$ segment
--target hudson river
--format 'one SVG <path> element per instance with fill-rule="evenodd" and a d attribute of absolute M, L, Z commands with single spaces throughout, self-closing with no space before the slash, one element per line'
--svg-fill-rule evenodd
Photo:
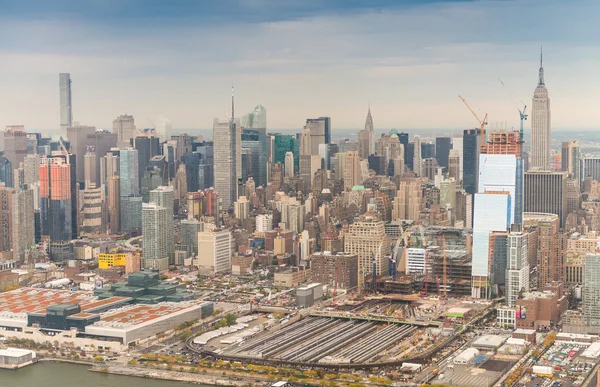
<path fill-rule="evenodd" d="M 89 366 L 47 362 L 41 362 L 16 370 L 6 370 L 0 369 L 0 387 L 105 387 L 116 387 L 120 386 L 133 387 L 146 387 L 199 386 L 181 382 L 149 379 L 144 378 L 123 376 L 92 372 L 88 372 Z"/>

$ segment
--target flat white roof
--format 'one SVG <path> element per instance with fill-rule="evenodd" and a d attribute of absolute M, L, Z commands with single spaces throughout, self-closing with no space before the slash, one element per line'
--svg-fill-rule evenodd
<path fill-rule="evenodd" d="M 493 347 L 502 345 L 506 339 L 506 338 L 500 336 L 490 335 L 483 335 L 473 342 L 473 346 Z"/>
<path fill-rule="evenodd" d="M 8 348 L 6 349 L 1 349 L 0 352 L 0 356 L 11 357 L 19 357 L 24 356 L 30 354 L 34 357 L 35 357 L 35 352 L 30 350 L 14 348 Z"/>
<path fill-rule="evenodd" d="M 593 342 L 589 347 L 585 349 L 581 355 L 582 357 L 589 358 L 597 359 L 600 355 L 600 342 Z"/>

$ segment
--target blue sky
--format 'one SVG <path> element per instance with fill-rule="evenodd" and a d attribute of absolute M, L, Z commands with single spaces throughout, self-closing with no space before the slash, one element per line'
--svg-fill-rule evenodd
<path fill-rule="evenodd" d="M 124 112 L 133 114 L 139 127 L 149 127 L 148 120 L 163 112 L 172 119 L 174 128 L 210 128 L 214 117 L 224 117 L 229 108 L 230 84 L 236 84 L 236 112 L 250 111 L 259 100 L 268 110 L 268 126 L 273 129 L 300 129 L 307 117 L 331 115 L 334 128 L 362 128 L 369 102 L 377 128 L 462 128 L 475 126 L 475 120 L 456 96 L 461 93 L 478 112 L 488 112 L 490 125 L 518 126 L 518 114 L 497 79 L 502 78 L 515 96 L 530 105 L 537 78 L 540 45 L 544 45 L 544 64 L 551 101 L 554 129 L 591 129 L 600 121 L 597 68 L 600 55 L 598 22 L 600 2 L 589 0 L 440 1 L 246 0 L 207 1 L 111 0 L 63 1 L 23 0 L 0 0 L 0 125 L 23 124 L 32 130 L 58 127 L 58 72 L 72 73 L 74 118 L 83 124 L 110 127 L 113 118 Z"/>

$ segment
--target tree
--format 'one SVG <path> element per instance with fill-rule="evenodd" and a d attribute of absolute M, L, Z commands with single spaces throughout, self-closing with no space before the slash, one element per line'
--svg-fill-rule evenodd
<path fill-rule="evenodd" d="M 278 265 L 278 261 L 277 257 L 273 257 L 271 264 L 274 266 L 277 266 Z"/>
<path fill-rule="evenodd" d="M 229 313 L 225 315 L 224 319 L 226 322 L 227 326 L 230 326 L 235 324 L 237 320 L 237 318 L 234 314 L 230 313 Z"/>

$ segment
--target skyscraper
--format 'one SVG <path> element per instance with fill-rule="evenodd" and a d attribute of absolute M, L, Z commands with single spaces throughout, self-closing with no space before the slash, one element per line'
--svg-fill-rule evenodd
<path fill-rule="evenodd" d="M 531 171 L 524 173 L 524 212 L 528 212 L 549 213 L 558 215 L 560 222 L 560 227 L 564 226 L 567 215 L 567 194 L 567 172 Z"/>
<path fill-rule="evenodd" d="M 45 157 L 41 159 L 40 168 L 40 199 L 41 227 L 42 235 L 48 235 L 51 242 L 58 242 L 69 241 L 74 238 L 74 234 L 77 227 L 76 220 L 72 215 L 77 212 L 72 203 L 71 186 L 72 170 L 69 157 Z"/>
<path fill-rule="evenodd" d="M 551 170 L 551 155 L 550 151 L 551 133 L 551 121 L 550 100 L 548 96 L 548 91 L 545 86 L 543 65 L 542 60 L 542 54 L 540 54 L 540 64 L 538 80 L 538 84 L 534 92 L 532 103 L 531 128 L 531 164 L 529 169 L 546 170 Z"/>
<path fill-rule="evenodd" d="M 372 115 L 370 110 L 370 106 L 369 105 L 368 113 L 366 119 L 365 125 L 365 129 L 368 133 L 369 134 L 368 139 L 368 154 L 362 158 L 366 158 L 365 159 L 370 155 L 375 153 L 375 140 L 374 125 Z"/>
<path fill-rule="evenodd" d="M 474 195 L 473 245 L 472 252 L 472 297 L 479 298 L 489 298 L 491 294 L 490 291 L 490 277 L 489 250 L 490 232 L 495 231 L 506 231 L 510 225 L 511 199 L 509 192 L 495 191 L 489 191 L 484 193 L 478 193 Z"/>
<path fill-rule="evenodd" d="M 448 158 L 449 160 L 449 154 L 452 147 L 451 141 L 451 137 L 436 137 L 436 141 L 435 145 L 436 149 L 435 151 L 437 162 L 438 160 L 438 165 L 444 168 L 448 169 L 449 163 Z"/>
<path fill-rule="evenodd" d="M 306 121 L 306 127 L 310 132 L 310 136 L 311 150 L 310 154 L 317 155 L 319 154 L 319 144 L 329 144 L 331 141 L 331 117 L 320 117 L 315 119 L 309 118 Z"/>
<path fill-rule="evenodd" d="M 155 156 L 160 154 L 160 149 L 159 138 L 152 136 L 145 136 L 137 136 L 133 138 L 133 146 L 138 152 L 138 172 L 139 186 L 141 186 L 141 182 L 147 169 L 150 164 L 150 160 Z"/>
<path fill-rule="evenodd" d="M 354 150 L 346 152 L 346 155 L 344 163 L 344 173 L 343 177 L 344 181 L 344 190 L 351 190 L 355 186 L 363 184 L 360 167 L 360 160 L 358 152 Z"/>
<path fill-rule="evenodd" d="M 0 155 L 0 183 L 4 183 L 6 187 L 13 187 L 13 169 L 12 164 L 9 159 L 5 157 Z"/>
<path fill-rule="evenodd" d="M 421 191 L 421 184 L 419 179 L 408 179 L 400 181 L 399 188 L 393 202 L 392 220 L 409 220 L 418 221 L 421 208 L 421 200 L 422 196 Z"/>
<path fill-rule="evenodd" d="M 77 126 L 70 126 L 66 127 L 66 135 L 71 145 L 70 150 L 73 155 L 75 155 L 77 163 L 76 170 L 76 177 L 77 181 L 82 182 L 84 181 L 84 157 L 86 150 L 86 146 L 91 145 L 88 141 L 88 137 L 92 137 L 95 131 L 95 127 L 91 126 L 83 126 L 79 125 Z"/>
<path fill-rule="evenodd" d="M 168 212 L 166 208 L 154 203 L 144 204 L 142 206 L 142 218 L 143 252 L 144 268 L 157 269 L 160 271 L 164 271 L 168 269 L 169 258 L 168 247 L 168 231 L 167 226 L 169 219 Z"/>
<path fill-rule="evenodd" d="M 507 241 L 507 256 L 506 279 L 506 297 L 507 305 L 511 307 L 515 306 L 519 292 L 524 291 L 529 291 L 530 280 L 529 277 L 530 270 L 528 258 L 528 244 L 529 234 L 520 232 L 510 232 Z"/>
<path fill-rule="evenodd" d="M 35 242 L 34 227 L 34 195 L 33 190 L 27 189 L 14 189 L 0 186 L 0 251 L 12 251 L 12 258 L 19 263 L 24 263 L 27 251 L 32 248 Z"/>
<path fill-rule="evenodd" d="M 222 204 L 225 209 L 229 209 L 237 198 L 237 188 L 238 178 L 241 178 L 241 132 L 239 129 L 240 125 L 234 114 L 234 98 L 232 93 L 232 112 L 231 119 L 221 123 L 216 117 L 213 123 L 214 159 L 214 188 L 218 192 L 222 199 Z"/>
<path fill-rule="evenodd" d="M 170 118 L 165 115 L 161 113 L 156 119 L 155 129 L 157 137 L 160 139 L 160 143 L 171 139 L 172 128 L 172 124 Z M 132 136 L 135 137 L 135 135 Z"/>
<path fill-rule="evenodd" d="M 139 160 L 138 151 L 132 147 L 120 150 L 120 163 L 119 167 L 120 175 L 120 185 L 121 183 L 120 192 L 121 196 L 136 195 L 140 193 L 139 184 L 139 170 L 138 166 Z"/>
<path fill-rule="evenodd" d="M 174 228 L 173 224 L 174 206 L 174 193 L 173 186 L 161 186 L 149 192 L 149 201 L 167 209 L 167 216 L 166 223 L 164 226 L 166 230 L 167 240 L 167 245 L 166 250 L 169 258 L 172 254 L 174 249 Z"/>
<path fill-rule="evenodd" d="M 259 159 L 257 167 L 258 175 L 253 177 L 258 186 L 266 187 L 267 183 L 267 137 L 266 133 L 267 127 L 267 117 L 266 108 L 259 103 L 249 114 L 243 116 L 241 124 L 243 128 L 251 129 L 257 132 L 258 140 L 260 147 Z"/>
<path fill-rule="evenodd" d="M 277 163 L 285 164 L 285 157 L 288 152 L 292 152 L 294 156 L 294 170 L 299 172 L 299 158 L 300 154 L 299 143 L 295 137 L 291 135 L 281 135 L 279 134 L 274 136 L 273 147 L 273 166 Z"/>
<path fill-rule="evenodd" d="M 293 177 L 295 173 L 294 164 L 294 154 L 291 152 L 286 152 L 285 158 L 284 169 L 286 178 L 287 177 Z"/>
<path fill-rule="evenodd" d="M 129 145 L 130 138 L 135 138 L 136 130 L 133 116 L 124 114 L 116 118 L 113 122 L 113 133 L 117 133 L 119 146 L 123 146 L 125 144 Z"/>
<path fill-rule="evenodd" d="M 470 194 L 477 192 L 478 184 L 478 165 L 480 149 L 479 144 L 480 129 L 468 129 L 463 131 L 463 186 L 466 192 Z"/>
<path fill-rule="evenodd" d="M 562 166 L 561 170 L 567 172 L 569 176 L 574 178 L 578 180 L 580 179 L 579 168 L 580 152 L 579 143 L 576 141 L 570 141 L 566 142 L 562 142 L 561 153 L 562 153 L 561 158 Z"/>
<path fill-rule="evenodd" d="M 106 231 L 104 226 L 103 209 L 104 196 L 102 187 L 96 188 L 95 183 L 91 183 L 83 192 L 83 205 L 82 218 L 83 218 L 81 230 L 81 234 L 98 234 L 105 233 Z"/>
<path fill-rule="evenodd" d="M 72 126 L 73 121 L 72 108 L 72 103 L 71 82 L 70 73 L 59 73 L 59 87 L 60 109 L 60 125 L 61 129 L 66 130 L 66 128 Z"/>
<path fill-rule="evenodd" d="M 413 167 L 413 171 L 418 177 L 422 176 L 422 156 L 421 138 L 419 135 L 415 135 L 414 138 L 414 142 Z"/>
<path fill-rule="evenodd" d="M 11 163 L 14 169 L 18 168 L 20 163 L 24 161 L 24 159 L 27 154 L 26 134 L 24 126 L 20 125 L 13 125 L 11 126 L 7 126 L 3 134 L 4 140 L 4 155 Z"/>
<path fill-rule="evenodd" d="M 588 253 L 585 258 L 583 270 L 583 284 L 582 288 L 583 312 L 588 326 L 600 326 L 600 276 L 597 275 L 600 271 L 600 254 L 596 254 Z"/>
<path fill-rule="evenodd" d="M 232 239 L 231 232 L 226 229 L 222 230 L 206 230 L 198 233 L 198 251 L 202 252 L 199 256 L 199 274 L 212 275 L 217 273 L 231 271 Z"/>

